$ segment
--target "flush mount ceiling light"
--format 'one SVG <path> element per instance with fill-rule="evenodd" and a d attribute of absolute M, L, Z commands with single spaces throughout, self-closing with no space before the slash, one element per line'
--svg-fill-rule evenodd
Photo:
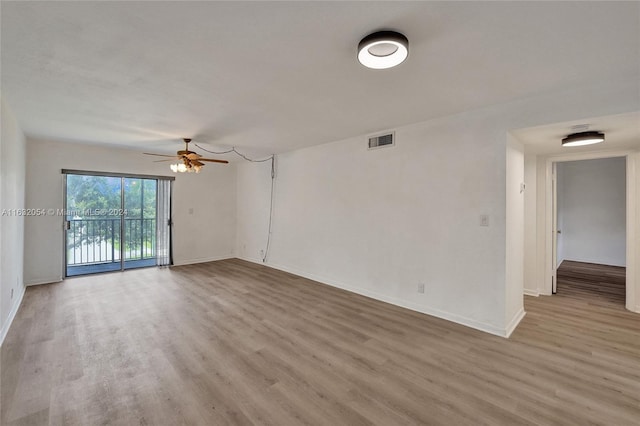
<path fill-rule="evenodd" d="M 570 147 L 577 146 L 581 146 L 599 143 L 604 142 L 605 138 L 605 134 L 600 132 L 594 131 L 585 131 L 587 132 L 574 133 L 569 135 L 562 140 L 562 146 L 566 146 Z"/>
<path fill-rule="evenodd" d="M 402 34 L 392 31 L 380 31 L 368 35 L 360 41 L 358 48 L 358 59 L 360 63 L 369 68 L 376 69 L 387 69 L 398 65 L 404 61 L 408 55 L 408 39 Z"/>

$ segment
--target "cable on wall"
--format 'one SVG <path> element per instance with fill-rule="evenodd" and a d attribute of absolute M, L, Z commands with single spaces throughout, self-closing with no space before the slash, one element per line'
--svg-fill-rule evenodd
<path fill-rule="evenodd" d="M 204 148 L 200 146 L 196 143 L 193 143 L 195 146 L 206 152 L 218 155 L 226 154 L 231 153 L 233 152 L 247 161 L 254 162 L 265 162 L 271 160 L 274 156 L 274 154 L 264 159 L 257 160 L 253 159 L 250 158 L 243 154 L 239 152 L 233 146 L 230 150 L 218 152 L 209 150 Z"/>
<path fill-rule="evenodd" d="M 272 230 L 273 205 L 274 197 L 275 169 L 275 153 L 266 158 L 257 160 L 256 159 L 252 159 L 239 152 L 233 146 L 230 150 L 218 152 L 209 150 L 200 146 L 196 143 L 193 144 L 200 149 L 209 153 L 219 155 L 231 153 L 234 153 L 247 161 L 257 163 L 271 161 L 271 186 L 270 201 L 269 220 L 267 241 L 263 257 L 261 262 L 265 263 L 269 252 L 270 242 Z"/>
<path fill-rule="evenodd" d="M 271 234 L 272 232 L 272 227 L 273 205 L 274 194 L 275 172 L 275 155 L 271 155 L 271 184 L 270 205 L 269 220 L 268 231 L 268 235 L 265 253 L 262 260 L 265 264 L 269 250 Z"/>

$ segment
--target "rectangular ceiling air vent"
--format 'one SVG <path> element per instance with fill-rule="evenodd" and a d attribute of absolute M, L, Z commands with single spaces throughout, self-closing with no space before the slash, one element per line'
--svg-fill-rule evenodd
<path fill-rule="evenodd" d="M 395 143 L 395 133 L 393 132 L 375 136 L 368 139 L 368 148 L 370 149 L 388 146 L 393 146 Z"/>

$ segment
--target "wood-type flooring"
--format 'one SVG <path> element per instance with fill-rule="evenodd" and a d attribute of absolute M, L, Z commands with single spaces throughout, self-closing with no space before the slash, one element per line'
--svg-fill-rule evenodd
<path fill-rule="evenodd" d="M 189 266 L 145 269 L 68 279 L 61 283 L 29 287 L 1 351 L 0 424 L 5 425 L 359 425 L 640 425 L 640 315 L 625 310 L 616 297 L 576 288 L 576 275 L 559 284 L 558 296 L 525 297 L 526 317 L 508 340 L 444 320 L 397 307 L 256 264 L 234 259 Z"/>

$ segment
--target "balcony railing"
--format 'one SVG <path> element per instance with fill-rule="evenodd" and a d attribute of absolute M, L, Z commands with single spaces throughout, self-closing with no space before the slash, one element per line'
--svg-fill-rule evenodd
<path fill-rule="evenodd" d="M 121 259 L 121 218 L 111 218 L 109 219 L 75 219 L 69 220 L 69 228 L 67 232 L 67 266 L 109 263 L 119 263 Z M 124 261 L 135 260 L 154 259 L 156 255 L 156 219 L 125 218 L 123 223 L 124 229 Z"/>

